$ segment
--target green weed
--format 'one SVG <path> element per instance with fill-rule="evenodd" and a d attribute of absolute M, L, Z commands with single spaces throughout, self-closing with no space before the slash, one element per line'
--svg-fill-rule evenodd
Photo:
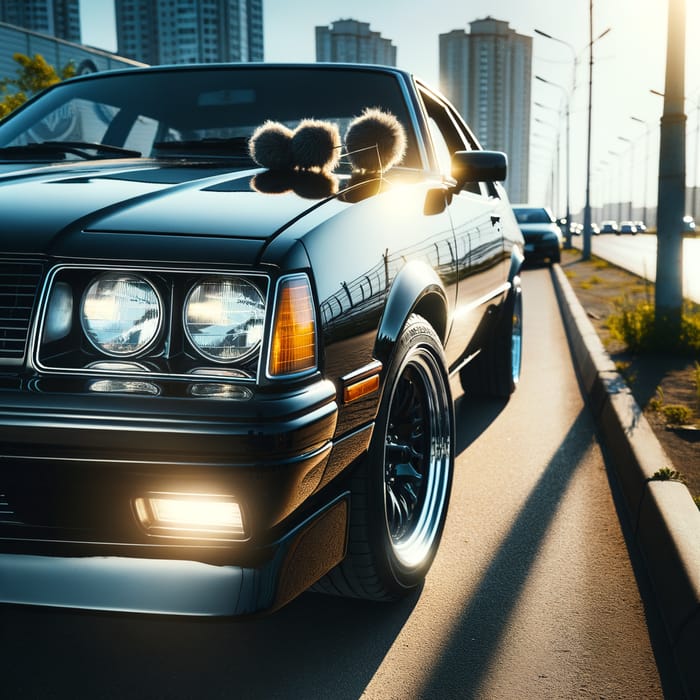
<path fill-rule="evenodd" d="M 668 425 L 687 425 L 692 422 L 693 412 L 689 407 L 679 404 L 670 404 L 662 406 L 661 411 Z"/>
<path fill-rule="evenodd" d="M 668 467 L 663 467 L 655 472 L 652 476 L 650 480 L 661 481 L 677 481 L 682 482 L 684 481 L 683 477 L 680 472 L 677 471 Z"/>
<path fill-rule="evenodd" d="M 664 400 L 662 387 L 658 386 L 656 390 L 656 396 L 649 401 L 648 406 L 650 410 L 657 412 L 661 411 L 664 405 Z"/>
<path fill-rule="evenodd" d="M 657 319 L 653 303 L 648 300 L 635 303 L 626 298 L 614 300 L 616 311 L 607 319 L 606 324 L 614 338 L 624 343 L 631 352 L 650 352 L 662 350 L 670 350 L 682 353 L 697 353 L 700 349 L 700 309 L 695 305 L 686 304 L 681 317 L 681 328 L 677 338 L 672 338 L 664 327 L 664 319 Z"/>

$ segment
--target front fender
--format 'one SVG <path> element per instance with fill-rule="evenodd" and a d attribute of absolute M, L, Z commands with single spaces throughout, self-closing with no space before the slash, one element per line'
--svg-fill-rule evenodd
<path fill-rule="evenodd" d="M 376 340 L 374 356 L 381 361 L 386 362 L 407 320 L 411 313 L 419 313 L 431 324 L 444 345 L 448 328 L 448 306 L 447 295 L 438 274 L 428 265 L 420 261 L 411 261 L 404 266 L 393 281 L 380 322 Z"/>

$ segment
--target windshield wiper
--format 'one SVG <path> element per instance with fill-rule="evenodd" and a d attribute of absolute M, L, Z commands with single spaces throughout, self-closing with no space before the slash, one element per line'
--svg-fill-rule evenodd
<path fill-rule="evenodd" d="M 15 146 L 0 147 L 0 159 L 9 158 L 21 158 L 27 154 L 40 156 L 45 155 L 55 155 L 64 158 L 66 154 L 76 155 L 87 160 L 98 159 L 105 156 L 124 157 L 141 157 L 141 152 L 112 145 L 95 142 L 71 141 L 44 141 Z M 94 151 L 94 154 L 87 151 Z"/>
<path fill-rule="evenodd" d="M 153 148 L 154 152 L 159 152 L 170 155 L 176 154 L 181 155 L 204 155 L 224 157 L 249 157 L 248 144 L 249 136 L 227 138 L 207 138 L 194 140 L 174 141 L 163 141 L 154 143 Z"/>

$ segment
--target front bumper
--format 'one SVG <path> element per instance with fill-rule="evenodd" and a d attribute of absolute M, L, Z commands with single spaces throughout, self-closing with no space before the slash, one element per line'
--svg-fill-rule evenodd
<path fill-rule="evenodd" d="M 342 560 L 345 554 L 347 525 L 347 496 L 343 496 L 298 527 L 273 546 L 274 554 L 265 565 L 257 568 L 226 565 L 221 566 L 194 561 L 151 559 L 127 557 L 59 557 L 19 554 L 0 554 L 0 601 L 7 603 L 140 613 L 215 616 L 241 616 L 273 611 L 295 597 Z"/>
<path fill-rule="evenodd" d="M 539 239 L 525 238 L 524 250 L 525 260 L 530 261 L 536 260 L 541 261 L 546 259 L 555 260 L 560 258 L 560 244 L 558 240 Z"/>
<path fill-rule="evenodd" d="M 246 402 L 149 397 L 85 395 L 0 385 L 0 598 L 1 602 L 163 613 L 241 615 L 272 610 L 304 590 L 343 558 L 346 541 L 348 497 L 341 480 L 329 481 L 365 449 L 371 431 L 369 427 L 335 444 L 334 439 L 338 410 L 334 384 L 321 380 L 284 393 L 262 394 Z M 233 495 L 243 512 L 246 533 L 238 539 L 209 538 L 199 535 L 153 536 L 138 519 L 134 507 L 135 500 L 150 492 Z"/>

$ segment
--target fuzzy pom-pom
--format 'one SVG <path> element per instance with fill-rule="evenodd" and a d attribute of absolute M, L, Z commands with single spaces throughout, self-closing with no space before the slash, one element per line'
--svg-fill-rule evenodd
<path fill-rule="evenodd" d="M 348 127 L 345 137 L 345 144 L 350 161 L 355 169 L 363 171 L 384 172 L 400 162 L 404 157 L 407 143 L 405 131 L 398 119 L 393 114 L 374 108 L 367 108 L 361 115 L 353 120 Z"/>
<path fill-rule="evenodd" d="M 332 171 L 339 161 L 341 140 L 337 125 L 331 122 L 311 119 L 303 119 L 294 131 L 291 146 L 293 164 L 303 170 L 316 169 L 322 171 Z"/>
<path fill-rule="evenodd" d="M 292 150 L 291 146 L 293 134 L 292 130 L 279 122 L 267 121 L 257 128 L 249 140 L 249 152 L 252 159 L 262 167 L 274 170 L 285 170 L 293 168 Z"/>

